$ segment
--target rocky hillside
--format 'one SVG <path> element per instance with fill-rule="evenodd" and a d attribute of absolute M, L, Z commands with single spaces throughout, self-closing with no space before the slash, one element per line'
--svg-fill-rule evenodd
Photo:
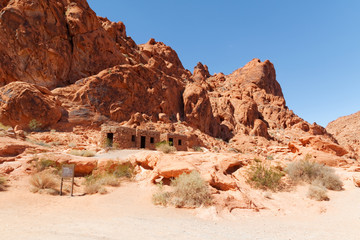
<path fill-rule="evenodd" d="M 254 59 L 243 67 L 228 75 L 220 74 L 210 75 L 207 66 L 199 62 L 192 72 L 184 68 L 177 54 L 171 47 L 151 39 L 145 44 L 137 45 L 126 33 L 125 25 L 121 22 L 115 23 L 96 15 L 84 0 L 56 0 L 11 1 L 1 0 L 0 5 L 0 86 L 0 120 L 3 124 L 22 129 L 28 128 L 29 122 L 35 119 L 43 129 L 71 130 L 76 125 L 97 127 L 106 122 L 113 122 L 134 127 L 165 129 L 169 131 L 181 132 L 189 136 L 191 146 L 202 145 L 212 149 L 225 149 L 234 148 L 242 152 L 253 151 L 259 146 L 283 148 L 280 152 L 305 153 L 300 149 L 314 146 L 313 151 L 322 151 L 339 156 L 344 156 L 347 152 L 331 146 L 338 146 L 335 140 L 320 126 L 308 123 L 288 109 L 272 63 L 267 60 L 262 62 L 258 59 Z M 314 137 L 309 140 L 302 137 Z M 267 155 L 270 150 L 264 150 Z"/>
<path fill-rule="evenodd" d="M 326 130 L 334 136 L 339 143 L 346 148 L 349 152 L 355 152 L 357 158 L 360 154 L 360 134 L 359 136 L 360 128 L 360 112 L 358 112 L 347 116 L 341 117 L 336 120 L 330 122 L 326 128 Z"/>

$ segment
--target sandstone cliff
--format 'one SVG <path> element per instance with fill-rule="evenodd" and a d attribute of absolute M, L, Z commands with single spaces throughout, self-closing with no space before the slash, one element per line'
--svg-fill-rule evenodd
<path fill-rule="evenodd" d="M 357 158 L 360 154 L 360 138 L 359 134 L 360 130 L 360 112 L 358 112 L 353 114 L 346 116 L 341 117 L 334 121 L 330 122 L 326 128 L 326 130 L 334 136 L 336 140 L 350 152 L 355 152 Z"/>
<path fill-rule="evenodd" d="M 199 62 L 192 73 L 184 68 L 176 52 L 169 46 L 151 39 L 145 44 L 137 45 L 126 33 L 123 22 L 114 23 L 105 18 L 99 17 L 92 11 L 86 1 L 80 0 L 38 0 L 0 1 L 0 87 L 0 121 L 13 127 L 17 125 L 26 128 L 32 119 L 36 119 L 45 128 L 63 129 L 77 125 L 90 126 L 110 121 L 133 126 L 164 128 L 170 131 L 181 131 L 189 135 L 190 142 L 220 148 L 234 148 L 249 152 L 258 145 L 267 146 L 282 146 L 290 144 L 289 151 L 301 153 L 303 147 L 313 146 L 316 151 L 323 148 L 316 147 L 320 141 L 325 146 L 337 145 L 336 141 L 322 126 L 308 123 L 288 109 L 280 86 L 276 79 L 275 68 L 269 60 L 263 61 L 255 59 L 227 76 L 221 73 L 211 75 L 207 66 Z M 303 136 L 319 136 L 305 145 L 300 141 Z M 215 138 L 222 139 L 224 143 L 219 143 Z"/>

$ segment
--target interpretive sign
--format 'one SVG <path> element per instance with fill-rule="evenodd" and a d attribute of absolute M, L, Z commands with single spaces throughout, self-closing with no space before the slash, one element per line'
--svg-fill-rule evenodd
<path fill-rule="evenodd" d="M 62 178 L 73 178 L 74 176 L 74 165 L 63 165 L 62 168 Z"/>
<path fill-rule="evenodd" d="M 64 179 L 69 178 L 71 178 L 71 196 L 73 196 L 73 189 L 74 181 L 75 169 L 75 165 L 73 164 L 69 165 L 63 165 L 62 168 L 61 182 L 60 189 L 60 195 L 62 195 L 62 191 L 63 183 Z"/>

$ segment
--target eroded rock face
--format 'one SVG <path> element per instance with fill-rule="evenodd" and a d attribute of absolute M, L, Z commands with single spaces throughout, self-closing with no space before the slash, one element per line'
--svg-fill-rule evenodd
<path fill-rule="evenodd" d="M 183 105 L 181 93 L 183 87 L 181 82 L 176 79 L 152 70 L 141 65 L 121 65 L 101 72 L 97 75 L 79 80 L 76 84 L 63 88 L 59 88 L 52 91 L 56 95 L 64 102 L 71 106 L 69 112 L 75 111 L 81 105 L 86 109 L 99 113 L 117 122 L 128 121 L 133 114 L 141 113 L 158 118 L 159 113 L 165 113 L 172 119 L 176 121 L 176 117 L 177 113 L 183 116 Z"/>
<path fill-rule="evenodd" d="M 203 132 L 208 133 L 213 135 L 217 135 L 217 125 L 213 116 L 211 104 L 206 90 L 197 84 L 188 84 L 183 94 L 184 104 L 184 111 L 187 122 L 195 127 L 199 129 Z"/>
<path fill-rule="evenodd" d="M 25 129 L 28 129 L 30 121 L 35 120 L 41 125 L 41 128 L 46 128 L 56 123 L 61 119 L 62 113 L 61 105 L 47 88 L 28 83 L 18 82 L 14 82 L 0 88 L 0 123 L 14 127 L 17 125 L 21 126 Z"/>
<path fill-rule="evenodd" d="M 66 85 L 83 77 L 89 76 L 97 73 L 105 68 L 127 62 L 115 40 L 103 27 L 96 15 L 89 7 L 86 1 L 75 0 L 67 1 L 54 1 L 33 0 L 35 1 L 4 1 L 0 2 L 1 11 L 0 18 L 0 85 L 4 85 L 14 81 L 22 81 L 52 88 Z"/>
<path fill-rule="evenodd" d="M 350 152 L 355 152 L 357 156 L 353 156 L 357 158 L 360 154 L 360 135 L 358 134 L 360 130 L 360 112 L 358 112 L 347 116 L 341 117 L 334 121 L 330 122 L 326 128 L 326 130 L 334 136 L 336 140 Z"/>
<path fill-rule="evenodd" d="M 121 22 L 114 23 L 105 18 L 99 17 L 92 11 L 85 0 L 56 0 L 12 1 L 0 0 L 0 86 L 14 82 L 21 81 L 51 88 L 56 99 L 46 90 L 36 86 L 24 85 L 29 91 L 22 92 L 20 97 L 9 100 L 6 91 L 2 93 L 1 113 L 0 120 L 6 124 L 24 126 L 34 119 L 38 120 L 44 128 L 60 121 L 56 126 L 60 129 L 70 129 L 75 125 L 90 125 L 97 126 L 110 120 L 133 126 L 139 126 L 159 122 L 167 126 L 165 131 L 174 131 L 174 124 L 178 123 L 209 136 L 201 139 L 188 131 L 189 139 L 196 139 L 196 144 L 203 143 L 215 148 L 215 143 L 208 144 L 210 137 L 220 138 L 227 143 L 237 140 L 242 143 L 252 141 L 251 146 L 268 141 L 285 141 L 271 137 L 268 133 L 284 129 L 296 129 L 311 135 L 324 136 L 336 145 L 336 141 L 329 136 L 324 128 L 316 124 L 309 124 L 288 109 L 272 63 L 267 60 L 263 62 L 255 58 L 243 67 L 228 75 L 222 73 L 211 75 L 207 66 L 199 62 L 195 67 L 193 74 L 184 68 L 176 52 L 169 46 L 151 39 L 145 44 L 137 45 L 126 33 L 125 25 Z M 9 107 L 15 100 L 19 102 L 26 111 L 19 111 L 19 107 Z M 14 90 L 21 92 L 21 88 L 17 85 Z M 234 144 L 228 148 L 239 147 Z"/>

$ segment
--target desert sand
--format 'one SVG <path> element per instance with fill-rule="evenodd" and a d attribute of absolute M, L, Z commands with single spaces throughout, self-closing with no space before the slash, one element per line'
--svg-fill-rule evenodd
<path fill-rule="evenodd" d="M 75 192 L 74 197 L 33 194 L 28 189 L 27 178 L 20 181 L 12 182 L 11 187 L 0 195 L 0 227 L 1 239 L 77 239 L 186 239 L 302 239 L 359 239 L 358 230 L 360 223 L 360 205 L 355 200 L 360 198 L 360 190 L 354 186 L 350 179 L 345 182 L 344 191 L 338 192 L 330 192 L 331 201 L 319 202 L 305 198 L 305 187 L 299 186 L 295 192 L 287 193 L 272 193 L 270 201 L 275 201 L 279 197 L 285 203 L 290 201 L 287 197 L 292 196 L 292 202 L 279 211 L 267 209 L 256 212 L 252 210 L 244 210 L 236 209 L 229 213 L 216 214 L 215 208 L 186 209 L 168 208 L 155 206 L 151 203 L 152 187 L 134 182 L 124 182 L 121 187 L 112 189 L 107 195 L 89 195 L 81 196 Z"/>

